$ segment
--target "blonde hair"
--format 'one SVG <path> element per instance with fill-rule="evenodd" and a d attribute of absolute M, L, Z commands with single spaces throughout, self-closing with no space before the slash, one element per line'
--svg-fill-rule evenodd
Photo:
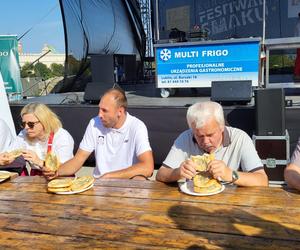
<path fill-rule="evenodd" d="M 200 102 L 196 103 L 189 107 L 186 118 L 187 118 L 187 122 L 190 128 L 191 128 L 193 124 L 196 128 L 200 128 L 204 126 L 206 122 L 212 118 L 215 118 L 218 123 L 222 129 L 225 125 L 225 122 L 223 109 L 221 105 L 220 104 L 215 102 L 208 101 L 206 102 Z"/>
<path fill-rule="evenodd" d="M 29 103 L 22 108 L 21 113 L 21 117 L 26 114 L 31 114 L 35 115 L 44 128 L 45 134 L 48 135 L 52 132 L 56 133 L 58 129 L 62 127 L 62 123 L 58 117 L 49 107 L 44 104 L 40 103 Z"/>

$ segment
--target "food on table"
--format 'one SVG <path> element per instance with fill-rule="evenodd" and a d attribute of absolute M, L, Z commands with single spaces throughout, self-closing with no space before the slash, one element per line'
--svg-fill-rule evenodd
<path fill-rule="evenodd" d="M 71 186 L 71 190 L 74 191 L 79 191 L 84 189 L 90 186 L 94 183 L 94 178 L 91 176 L 81 176 L 83 177 L 79 177 L 74 180 Z"/>
<path fill-rule="evenodd" d="M 53 180 L 48 183 L 48 191 L 56 193 L 57 192 L 63 192 L 80 191 L 85 189 L 91 186 L 94 182 L 94 178 L 91 176 L 81 176 L 83 177 L 78 177 L 74 179 L 70 178 L 56 179 Z"/>
<path fill-rule="evenodd" d="M 64 192 L 71 191 L 71 187 L 73 180 L 72 178 L 64 178 L 62 179 L 55 179 L 49 182 L 48 185 L 48 191 L 51 192 Z"/>
<path fill-rule="evenodd" d="M 54 154 L 50 152 L 49 154 L 48 152 L 45 158 L 45 166 L 48 170 L 55 171 L 59 168 L 60 164 L 58 157 Z"/>
<path fill-rule="evenodd" d="M 0 179 L 6 179 L 10 177 L 11 175 L 11 173 L 7 171 L 0 171 Z"/>
<path fill-rule="evenodd" d="M 209 172 L 207 172 L 208 163 L 212 160 L 214 160 L 214 154 L 204 154 L 202 155 L 192 156 L 190 157 L 193 162 L 197 164 L 196 168 L 197 174 L 194 176 L 193 181 L 194 187 L 193 185 L 194 192 L 201 193 L 211 193 L 216 192 L 222 189 L 222 186 L 219 181 L 213 178 Z"/>

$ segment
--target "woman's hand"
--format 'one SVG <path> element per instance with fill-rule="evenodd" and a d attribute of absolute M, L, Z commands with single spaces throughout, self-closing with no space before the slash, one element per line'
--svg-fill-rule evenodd
<path fill-rule="evenodd" d="M 29 162 L 34 164 L 35 165 L 40 166 L 42 168 L 44 164 L 44 161 L 40 159 L 36 153 L 34 151 L 30 150 L 24 150 L 22 153 L 23 156 L 25 160 L 29 161 Z"/>
<path fill-rule="evenodd" d="M 2 153 L 0 155 L 0 165 L 7 165 L 13 162 L 14 160 L 14 158 L 10 157 L 10 155 L 6 152 Z"/>

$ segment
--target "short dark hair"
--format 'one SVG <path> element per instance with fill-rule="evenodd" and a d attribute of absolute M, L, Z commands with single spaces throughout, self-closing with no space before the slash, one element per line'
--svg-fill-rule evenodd
<path fill-rule="evenodd" d="M 127 111 L 128 104 L 127 99 L 125 92 L 122 88 L 118 87 L 114 87 L 109 89 L 103 94 L 103 96 L 107 94 L 112 94 L 114 96 L 114 100 L 115 100 L 118 107 L 122 107 Z"/>

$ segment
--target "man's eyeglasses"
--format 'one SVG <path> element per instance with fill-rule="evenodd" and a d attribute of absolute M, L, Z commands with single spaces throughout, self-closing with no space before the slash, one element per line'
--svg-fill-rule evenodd
<path fill-rule="evenodd" d="M 41 121 L 38 121 L 34 122 L 21 122 L 21 127 L 24 128 L 26 127 L 26 125 L 31 129 L 33 129 L 35 125 L 36 124 L 40 122 Z"/>

